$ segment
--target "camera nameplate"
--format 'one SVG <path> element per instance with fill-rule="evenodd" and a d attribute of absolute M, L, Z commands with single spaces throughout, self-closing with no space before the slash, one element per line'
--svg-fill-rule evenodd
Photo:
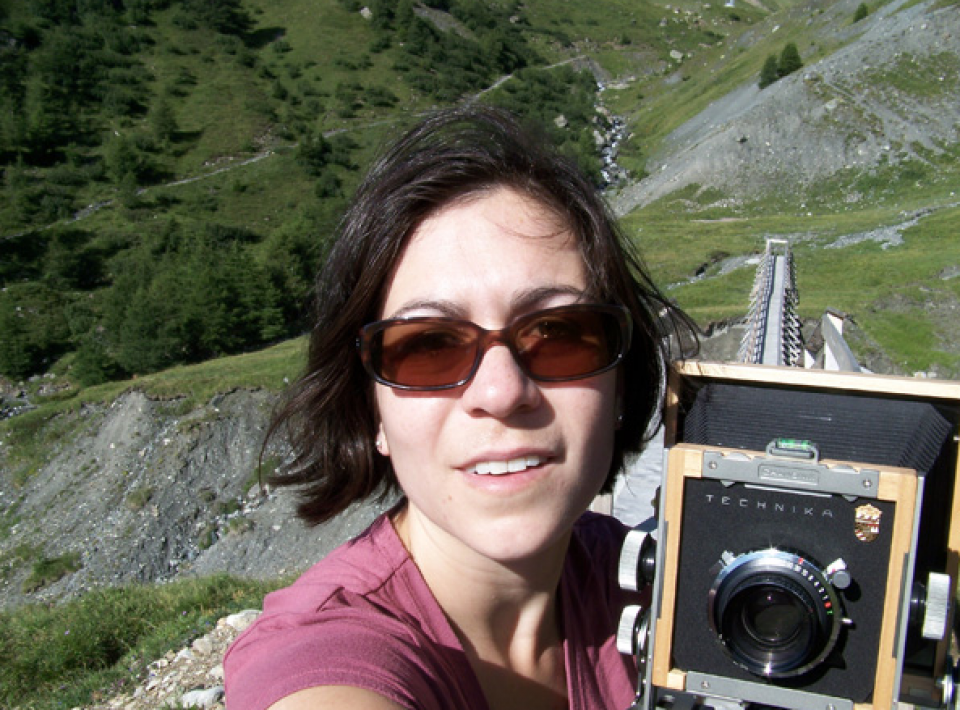
<path fill-rule="evenodd" d="M 702 477 L 727 481 L 795 489 L 799 488 L 823 493 L 872 498 L 878 497 L 880 486 L 880 471 L 872 468 L 856 468 L 844 463 L 808 463 L 767 456 L 750 456 L 741 451 L 727 452 L 712 449 L 703 451 Z"/>

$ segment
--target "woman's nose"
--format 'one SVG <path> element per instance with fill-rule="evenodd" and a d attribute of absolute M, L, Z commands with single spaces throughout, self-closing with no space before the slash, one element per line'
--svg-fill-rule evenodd
<path fill-rule="evenodd" d="M 477 371 L 471 381 L 466 385 L 462 395 L 463 405 L 469 412 L 480 415 L 485 414 L 502 419 L 519 410 L 536 406 L 541 395 L 538 385 L 522 370 L 508 347 L 502 344 L 494 344 L 485 351 Z"/>

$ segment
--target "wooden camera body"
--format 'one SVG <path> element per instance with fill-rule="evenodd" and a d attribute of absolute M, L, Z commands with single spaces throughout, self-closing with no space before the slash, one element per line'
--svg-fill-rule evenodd
<path fill-rule="evenodd" d="M 634 649 L 641 667 L 642 707 L 680 707 L 681 699 L 698 706 L 781 708 L 785 710 L 886 710 L 913 707 L 951 707 L 956 703 L 949 649 L 960 545 L 957 436 L 960 426 L 960 383 L 761 366 L 692 362 L 674 366 L 668 386 L 664 464 L 655 537 L 635 534 L 633 563 L 653 585 L 652 606 L 634 625 Z"/>

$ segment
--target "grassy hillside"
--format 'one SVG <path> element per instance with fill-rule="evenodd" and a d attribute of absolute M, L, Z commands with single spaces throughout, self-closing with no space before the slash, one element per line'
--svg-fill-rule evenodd
<path fill-rule="evenodd" d="M 566 65 L 538 72 L 550 62 L 577 54 L 570 40 L 532 29 L 529 18 L 512 4 L 378 2 L 364 14 L 359 3 L 347 0 L 271 3 L 181 0 L 79 5 L 56 1 L 0 5 L 3 58 L 9 71 L 0 95 L 9 110 L 0 122 L 0 156 L 6 180 L 0 202 L 0 326 L 9 335 L 0 346 L 0 373 L 15 381 L 53 369 L 87 385 L 260 347 L 300 332 L 309 283 L 348 195 L 377 146 L 423 110 L 476 96 L 503 75 L 516 74 L 506 87 L 483 98 L 516 106 L 548 122 L 565 112 L 568 127 L 553 129 L 558 142 L 595 172 L 597 158 L 592 139 L 593 79 Z"/>
<path fill-rule="evenodd" d="M 114 5 L 91 3 L 83 15 L 69 2 L 0 3 L 8 76 L 2 99 L 21 113 L 5 117 L 0 132 L 5 188 L 0 199 L 0 323 L 9 335 L 0 348 L 0 373 L 14 380 L 51 370 L 83 386 L 261 347 L 299 333 L 310 279 L 349 192 L 376 148 L 422 110 L 475 96 L 506 73 L 514 78 L 483 99 L 523 108 L 549 124 L 560 112 L 574 118 L 555 138 L 594 171 L 591 78 L 578 79 L 565 60 L 576 57 L 594 59 L 607 109 L 626 119 L 629 131 L 617 159 L 637 179 L 671 151 L 672 132 L 731 92 L 755 82 L 765 60 L 781 51 L 789 37 L 809 67 L 859 38 L 868 22 L 854 23 L 854 0 L 805 0 L 735 4 L 609 2 L 573 5 L 559 0 L 478 3 L 383 0 L 366 9 L 352 0 L 289 0 L 285 2 L 154 0 Z M 721 184 L 680 192 L 626 216 L 660 282 L 703 323 L 743 314 L 750 276 L 744 271 L 697 283 L 685 283 L 702 265 L 761 250 L 766 235 L 817 233 L 798 247 L 802 313 L 815 318 L 825 305 L 850 312 L 900 369 L 954 371 L 954 356 L 938 347 L 925 357 L 890 335 L 898 329 L 884 325 L 884 289 L 941 287 L 922 274 L 896 269 L 882 287 L 858 281 L 860 257 L 851 253 L 846 283 L 836 284 L 819 265 L 818 247 L 847 229 L 862 231 L 903 222 L 901 212 L 948 208 L 958 186 L 956 146 L 922 160 L 835 176 L 796 192 L 728 195 Z M 900 84 L 921 95 L 956 85 L 957 56 L 945 51 L 935 67 L 874 72 L 864 90 Z M 870 13 L 901 12 L 914 4 L 884 0 L 871 4 Z M 89 76 L 61 71 L 69 59 L 82 60 Z M 931 258 L 949 262 L 953 253 L 937 244 Z M 81 50 L 67 48 L 70 34 L 81 37 Z M 830 265 L 847 261 L 846 251 L 833 254 Z M 208 253 L 229 254 L 214 265 Z M 839 197 L 857 193 L 855 205 Z"/>
<path fill-rule="evenodd" d="M 135 679 L 146 676 L 150 665 L 172 648 L 178 648 L 213 629 L 223 615 L 259 606 L 263 597 L 274 585 L 216 577 L 203 580 L 185 580 L 157 587 L 141 586 L 93 591 L 82 599 L 57 607 L 38 606 L 0 614 L 0 647 L 6 652 L 0 663 L 0 702 L 6 707 L 47 709 L 89 706 L 122 691 L 129 691 Z"/>

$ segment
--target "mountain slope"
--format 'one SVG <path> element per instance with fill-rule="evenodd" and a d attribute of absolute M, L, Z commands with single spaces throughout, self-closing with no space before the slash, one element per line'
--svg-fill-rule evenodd
<path fill-rule="evenodd" d="M 609 102 L 631 118 L 634 132 L 624 151 L 647 144 L 646 177 L 614 193 L 612 200 L 662 284 L 701 324 L 742 318 L 752 285 L 752 263 L 770 236 L 790 240 L 796 257 L 801 316 L 817 320 L 827 308 L 849 315 L 850 340 L 858 357 L 872 369 L 897 374 L 923 373 L 960 378 L 960 343 L 954 321 L 960 305 L 960 245 L 954 236 L 960 218 L 960 28 L 956 2 L 889 2 L 854 24 L 854 2 L 823 3 L 815 0 L 790 7 L 680 66 L 676 72 L 625 88 Z M 756 81 L 763 56 L 781 47 L 792 38 L 803 48 L 805 67 L 761 91 Z M 640 89 L 649 96 L 637 104 L 626 100 Z"/>
<path fill-rule="evenodd" d="M 907 0 L 897 0 L 857 24 L 857 40 L 762 91 L 754 80 L 742 85 L 669 134 L 646 166 L 651 176 L 620 192 L 615 199 L 619 212 L 628 212 L 690 185 L 716 189 L 744 202 L 778 189 L 807 194 L 814 185 L 833 180 L 850 186 L 838 201 L 850 203 L 860 200 L 854 193 L 856 180 L 881 168 L 894 170 L 911 162 L 934 162 L 960 142 L 960 31 L 960 17 L 953 6 L 928 11 L 929 4 L 903 8 Z M 817 19 L 822 32 L 839 24 L 844 3 L 839 3 Z"/>

